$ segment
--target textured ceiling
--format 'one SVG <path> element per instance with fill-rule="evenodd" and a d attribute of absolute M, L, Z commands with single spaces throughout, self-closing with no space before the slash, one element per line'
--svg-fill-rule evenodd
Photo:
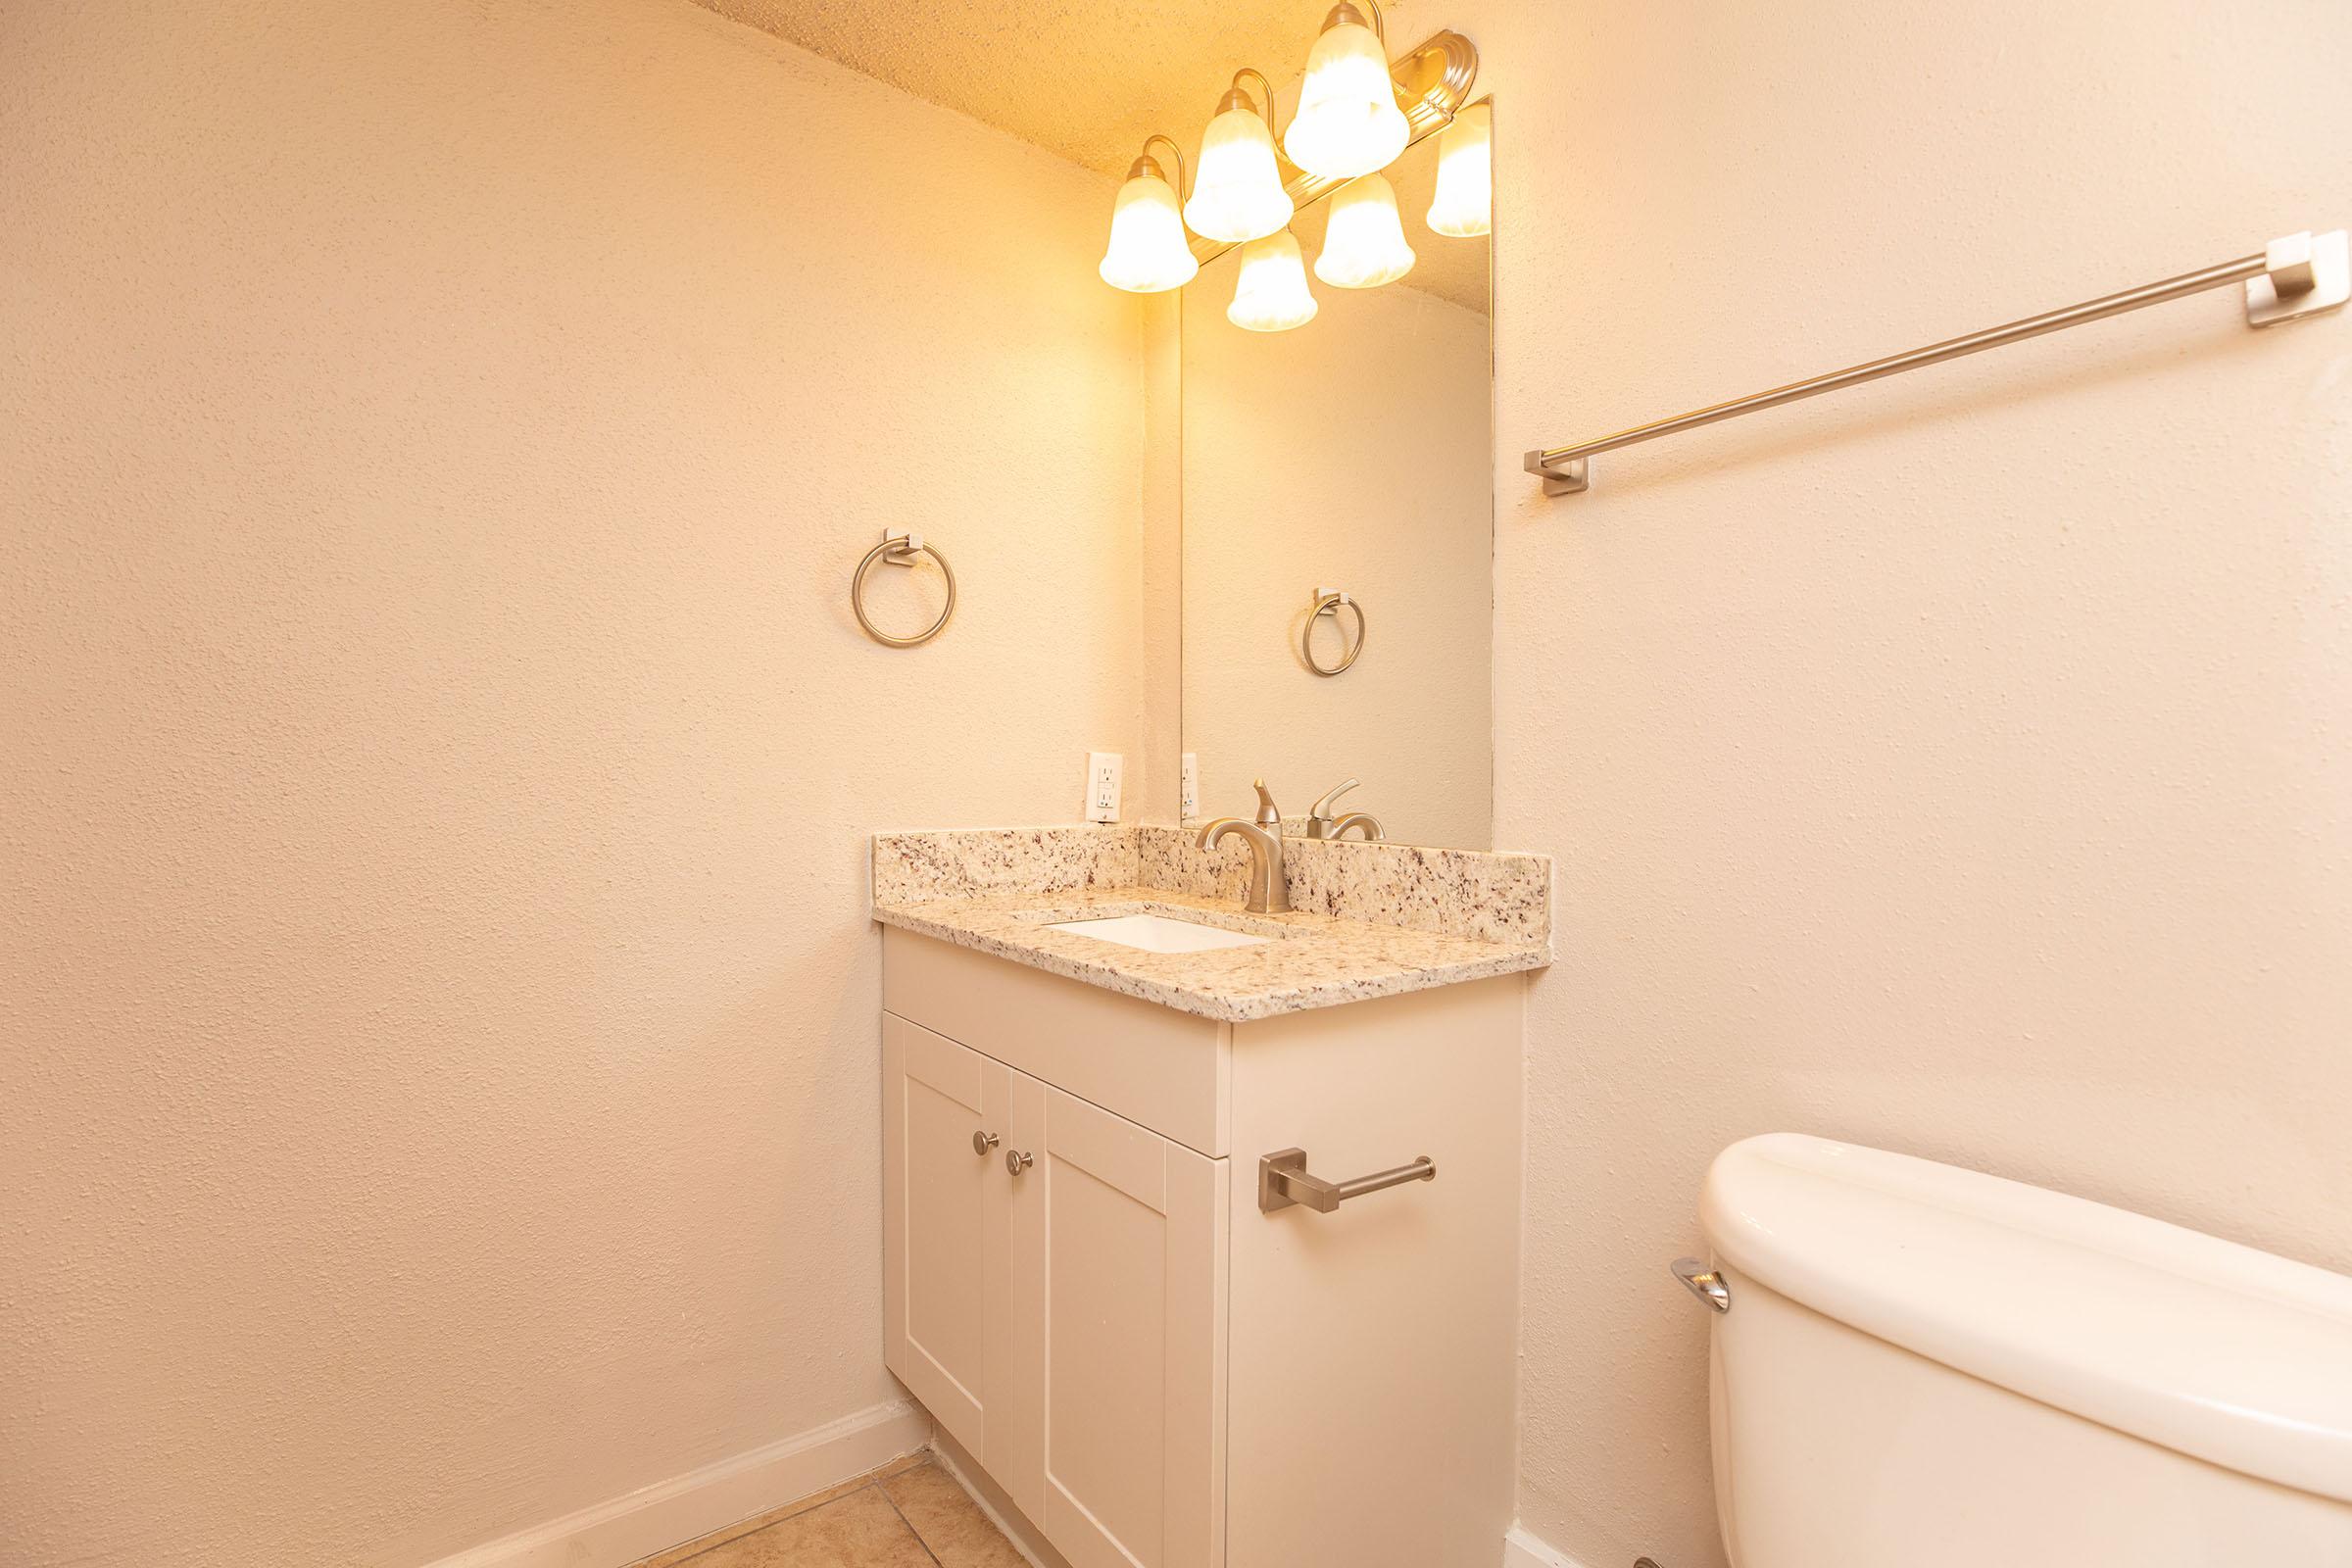
<path fill-rule="evenodd" d="M 1148 8 L 1117 0 L 1034 0 L 990 5 L 949 0 L 696 0 L 709 8 L 932 102 L 956 109 L 1081 165 L 1120 175 L 1154 129 L 1178 136 L 1190 154 L 1236 68 L 1254 65 L 1279 84 L 1299 74 L 1330 0 L 1157 0 Z"/>
<path fill-rule="evenodd" d="M 1154 129 L 1176 137 L 1190 156 L 1236 69 L 1254 65 L 1290 96 L 1331 0 L 1159 0 L 1148 9 L 1120 0 L 1023 0 L 1015 7 L 942 0 L 695 0 L 705 7 L 932 102 L 956 110 L 1075 163 L 1120 176 Z M 1417 263 L 1406 283 L 1483 312 L 1488 306 L 1487 245 L 1431 235 L 1420 218 L 1429 205 L 1431 160 L 1420 148 L 1392 172 Z M 1390 6 L 1393 54 L 1435 28 L 1416 24 L 1404 6 Z M 1321 237 L 1320 211 L 1303 216 L 1296 227 L 1310 258 Z"/>

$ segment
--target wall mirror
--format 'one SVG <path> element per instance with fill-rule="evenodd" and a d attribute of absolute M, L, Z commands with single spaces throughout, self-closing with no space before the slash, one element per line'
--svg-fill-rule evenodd
<path fill-rule="evenodd" d="M 1197 817 L 1252 814 L 1251 779 L 1263 776 L 1293 832 L 1301 832 L 1311 804 L 1349 777 L 1361 781 L 1335 809 L 1368 813 L 1394 843 L 1492 848 L 1491 644 L 1493 496 L 1489 236 L 1444 236 L 1429 226 L 1443 138 L 1433 135 L 1408 148 L 1386 172 L 1413 263 L 1401 278 L 1373 288 L 1333 287 L 1313 274 L 1339 194 L 1301 211 L 1293 223 L 1317 310 L 1311 320 L 1285 331 L 1247 331 L 1227 318 L 1243 256 L 1231 251 L 1203 267 L 1182 303 L 1182 740 L 1198 768 Z M 1309 613 L 1324 593 L 1346 593 L 1349 603 Z"/>

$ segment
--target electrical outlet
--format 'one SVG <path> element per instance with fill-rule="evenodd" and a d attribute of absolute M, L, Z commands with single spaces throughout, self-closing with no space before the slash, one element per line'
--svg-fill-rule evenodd
<path fill-rule="evenodd" d="M 1199 794 L 1199 765 L 1197 753 L 1186 752 L 1182 755 L 1181 777 L 1180 821 L 1191 821 L 1200 816 Z"/>
<path fill-rule="evenodd" d="M 1123 766 L 1122 754 L 1091 753 L 1088 759 L 1086 797 L 1086 821 L 1111 823 L 1119 820 Z"/>

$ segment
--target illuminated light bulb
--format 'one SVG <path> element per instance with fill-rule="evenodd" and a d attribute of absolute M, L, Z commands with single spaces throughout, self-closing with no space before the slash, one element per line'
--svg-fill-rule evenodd
<path fill-rule="evenodd" d="M 1492 232 L 1491 105 L 1482 104 L 1463 110 L 1441 135 L 1436 189 L 1427 217 L 1428 227 L 1446 237 L 1476 237 Z"/>
<path fill-rule="evenodd" d="M 1105 283 L 1137 294 L 1160 292 L 1184 286 L 1198 273 L 1198 264 L 1190 249 L 1176 196 L 1154 159 L 1138 157 L 1116 198 L 1108 245 L 1098 270 Z"/>
<path fill-rule="evenodd" d="M 1313 175 L 1331 179 L 1350 178 L 1383 170 L 1404 149 L 1409 133 L 1405 117 L 1397 105 L 1384 44 L 1352 2 L 1335 4 L 1310 54 L 1298 105 L 1284 137 L 1284 149 L 1293 163 Z"/>
<path fill-rule="evenodd" d="M 1301 326 L 1314 318 L 1319 308 L 1307 284 L 1299 242 L 1287 229 L 1250 241 L 1242 251 L 1235 294 L 1226 314 L 1234 325 L 1255 332 L 1277 332 Z"/>
<path fill-rule="evenodd" d="M 1282 187 L 1272 134 L 1253 102 L 1237 87 L 1226 94 L 1204 133 L 1193 191 L 1184 208 L 1184 219 L 1194 232 L 1213 241 L 1241 243 L 1270 235 L 1286 226 L 1294 215 L 1294 200 Z"/>
<path fill-rule="evenodd" d="M 1393 187 L 1384 176 L 1371 173 L 1341 189 L 1332 199 L 1323 247 L 1313 268 L 1318 278 L 1332 286 L 1356 289 L 1382 286 L 1403 276 L 1414 266 L 1415 256 L 1405 240 Z"/>

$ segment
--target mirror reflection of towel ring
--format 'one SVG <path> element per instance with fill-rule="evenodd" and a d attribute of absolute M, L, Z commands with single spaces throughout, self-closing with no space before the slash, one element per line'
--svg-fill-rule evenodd
<path fill-rule="evenodd" d="M 1318 676 L 1336 676 L 1348 670 L 1361 654 L 1366 640 L 1366 620 L 1362 605 L 1343 590 L 1322 590 L 1315 597 L 1301 636 L 1301 653 L 1309 668 Z M 1317 660 L 1312 645 L 1312 635 L 1318 621 L 1326 615 L 1332 616 L 1338 626 L 1338 612 L 1343 608 L 1352 611 L 1357 621 L 1353 646 L 1348 646 L 1342 631 L 1344 656 L 1336 665 L 1326 666 Z"/>
<path fill-rule="evenodd" d="M 947 626 L 956 606 L 956 588 L 955 575 L 945 557 L 916 533 L 888 536 L 865 555 L 854 574 L 852 588 L 853 609 L 859 625 L 873 640 L 894 648 L 911 648 L 931 641 Z M 912 567 L 920 554 L 929 554 L 941 570 L 947 585 L 947 600 L 936 620 L 923 631 L 903 638 L 880 630 L 867 614 L 863 597 L 867 574 L 878 563 Z"/>

